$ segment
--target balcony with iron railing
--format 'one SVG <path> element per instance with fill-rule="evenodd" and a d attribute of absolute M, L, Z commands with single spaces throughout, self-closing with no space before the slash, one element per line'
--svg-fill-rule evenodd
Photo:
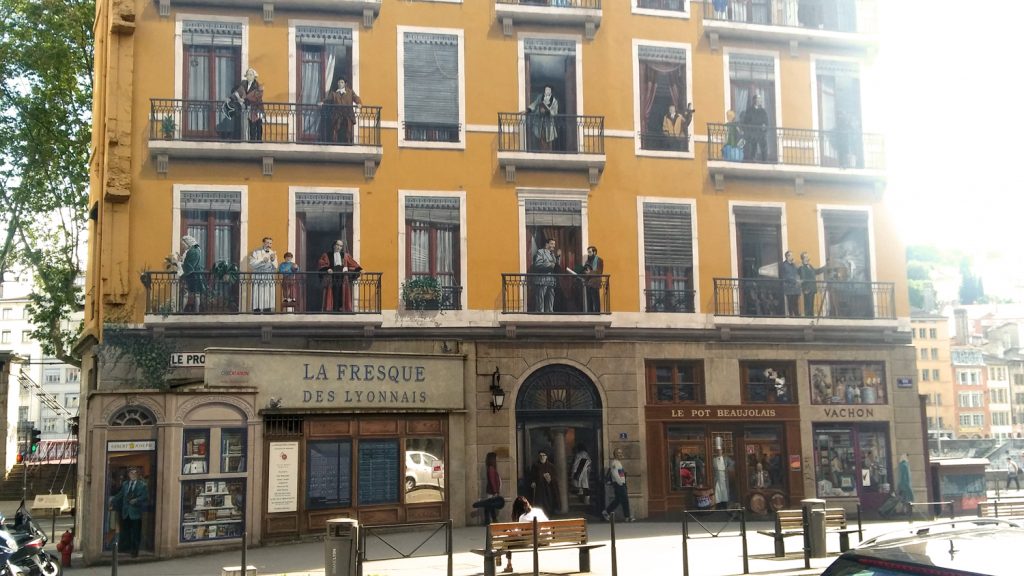
<path fill-rule="evenodd" d="M 514 273 L 502 273 L 502 313 L 507 314 L 538 315 L 586 315 L 593 316 L 610 314 L 610 275 L 564 273 L 560 274 Z"/>
<path fill-rule="evenodd" d="M 769 318 L 798 318 L 852 320 L 896 320 L 895 283 L 887 282 L 819 281 L 814 283 L 814 292 L 810 291 L 808 283 L 801 284 L 798 295 L 787 298 L 783 280 L 774 278 L 714 278 L 714 316 L 724 316 Z"/>
<path fill-rule="evenodd" d="M 505 168 L 507 182 L 514 182 L 516 167 L 553 170 L 586 171 L 591 183 L 596 184 L 606 163 L 604 116 L 566 115 L 541 115 L 527 112 L 498 114 L 498 163 Z"/>
<path fill-rule="evenodd" d="M 271 273 L 219 272 L 203 272 L 180 276 L 175 272 L 154 271 L 142 273 L 141 279 L 146 295 L 146 314 L 159 316 L 260 315 L 332 314 L 341 315 L 379 315 L 381 311 L 381 272 L 348 272 L 342 273 L 300 272 L 292 274 Z"/>
<path fill-rule="evenodd" d="M 644 290 L 645 302 L 645 312 L 650 313 L 695 313 L 695 291 L 688 289 L 668 289 L 648 288 Z"/>
<path fill-rule="evenodd" d="M 510 37 L 513 33 L 513 25 L 521 23 L 568 26 L 584 26 L 587 39 L 593 39 L 601 22 L 602 14 L 602 0 L 495 0 L 495 11 L 498 21 L 502 24 L 503 34 Z"/>
<path fill-rule="evenodd" d="M 884 181 L 884 142 L 881 135 L 841 130 L 820 130 L 755 126 L 736 123 L 724 124 L 709 123 L 707 159 L 709 172 L 715 180 L 716 188 L 720 188 L 725 176 L 778 179 L 787 180 L 796 179 L 838 182 L 856 182 L 880 184 Z"/>
<path fill-rule="evenodd" d="M 310 161 L 361 163 L 366 166 L 367 176 L 371 177 L 382 157 L 380 106 L 342 106 L 327 104 L 306 104 L 265 102 L 258 114 L 229 107 L 222 101 L 155 99 L 151 100 L 149 135 L 149 152 L 165 162 L 169 158 L 192 158 L 222 160 L 255 159 L 266 163 L 268 158 Z"/>
<path fill-rule="evenodd" d="M 291 11 L 314 11 L 342 15 L 362 15 L 364 27 L 371 28 L 381 9 L 382 0 L 157 0 L 159 15 L 163 17 L 169 16 L 171 5 L 204 6 L 223 8 L 236 8 L 253 9 L 261 11 L 265 22 L 273 22 L 276 8 Z"/>
<path fill-rule="evenodd" d="M 810 44 L 827 46 L 867 48 L 877 44 L 877 0 L 708 0 L 703 3 L 703 19 L 705 32 L 709 37 L 712 50 L 717 50 L 720 38 L 770 42 L 786 42 L 794 52 L 798 44 Z"/>
<path fill-rule="evenodd" d="M 636 8 L 641 11 L 649 10 L 656 11 L 655 15 L 663 15 L 665 13 L 681 15 L 688 14 L 688 0 L 637 0 L 636 4 Z"/>

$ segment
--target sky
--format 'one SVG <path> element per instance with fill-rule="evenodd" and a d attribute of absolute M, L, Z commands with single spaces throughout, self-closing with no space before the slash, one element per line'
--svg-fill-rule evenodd
<path fill-rule="evenodd" d="M 1024 40 L 1024 3 L 1019 0 L 875 0 L 881 7 L 881 41 L 873 72 L 865 80 L 865 132 L 879 131 L 885 134 L 888 176 L 885 197 L 895 215 L 905 244 L 924 244 L 960 249 L 983 258 L 1000 252 L 1024 265 L 1024 184 L 1024 73 L 1020 45 Z"/>

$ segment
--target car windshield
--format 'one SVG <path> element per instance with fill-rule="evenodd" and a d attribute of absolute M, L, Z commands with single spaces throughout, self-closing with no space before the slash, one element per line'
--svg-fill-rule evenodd
<path fill-rule="evenodd" d="M 823 576 L 902 576 L 922 574 L 931 574 L 933 572 L 913 571 L 907 567 L 888 562 L 884 566 L 874 564 L 883 564 L 874 560 L 869 563 L 862 563 L 860 559 L 840 558 L 830 566 Z M 949 570 L 948 574 L 953 575 L 961 573 Z"/>

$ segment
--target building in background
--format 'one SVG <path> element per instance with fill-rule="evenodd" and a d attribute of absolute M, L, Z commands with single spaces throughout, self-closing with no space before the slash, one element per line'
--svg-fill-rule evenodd
<path fill-rule="evenodd" d="M 911 320 L 914 346 L 917 354 L 918 382 L 919 392 L 926 397 L 926 419 L 929 439 L 950 439 L 955 437 L 957 417 L 957 399 L 954 392 L 953 381 L 954 376 L 951 361 L 949 319 L 944 315 L 915 313 Z"/>
<path fill-rule="evenodd" d="M 85 451 L 80 459 L 79 538 L 87 562 L 106 555 L 106 500 L 138 465 L 153 497 L 143 519 L 143 555 L 162 557 L 236 545 L 245 531 L 251 544 L 322 534 L 327 518 L 352 515 L 367 525 L 452 519 L 458 525 L 479 521 L 470 505 L 483 494 L 484 456 L 495 451 L 506 492 L 527 494 L 553 514 L 600 516 L 600 472 L 615 449 L 623 449 L 634 515 L 658 518 L 708 502 L 747 506 L 761 516 L 813 496 L 873 514 L 893 487 L 901 455 L 908 454 L 915 492 L 926 493 L 922 413 L 906 292 L 904 252 L 884 200 L 883 145 L 865 111 L 862 81 L 876 42 L 872 2 L 807 12 L 755 3 L 717 12 L 711 3 L 569 1 L 565 7 L 515 0 L 419 2 L 361 0 L 103 1 L 97 3 L 95 122 L 85 337 L 82 341 Z M 595 459 L 590 505 L 571 492 L 569 462 L 580 445 Z M 538 492 L 530 473 L 542 450 L 551 457 L 554 485 Z M 782 257 L 807 251 L 812 269 L 799 279 Z M 298 268 L 280 272 L 287 251 Z"/>
<path fill-rule="evenodd" d="M 9 386 L 17 390 L 17 410 L 13 421 L 9 420 L 6 425 L 13 430 L 11 437 L 16 439 L 18 422 L 31 422 L 40 430 L 42 439 L 40 457 L 47 460 L 75 457 L 77 440 L 72 437 L 70 417 L 77 416 L 80 396 L 80 369 L 43 354 L 41 344 L 30 335 L 34 329 L 26 310 L 33 287 L 31 274 L 24 272 L 16 275 L 8 271 L 0 288 L 0 350 L 10 351 L 12 358 Z M 5 463 L 7 469 L 14 465 L 18 448 L 16 440 Z"/>

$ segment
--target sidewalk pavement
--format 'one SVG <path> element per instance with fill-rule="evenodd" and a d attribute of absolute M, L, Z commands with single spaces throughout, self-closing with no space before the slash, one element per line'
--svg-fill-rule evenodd
<path fill-rule="evenodd" d="M 683 573 L 681 522 L 638 522 L 629 524 L 615 524 L 618 576 L 648 576 Z M 408 554 L 422 543 L 428 532 L 385 535 L 386 543 L 372 536 L 368 540 L 364 576 L 397 576 L 446 575 L 447 566 L 443 529 L 419 548 L 415 558 L 372 561 L 373 558 L 387 558 L 399 555 L 388 545 Z M 743 574 L 743 551 L 738 522 L 706 517 L 689 523 L 689 572 L 690 576 L 724 576 Z M 801 536 L 787 538 L 785 558 L 775 558 L 773 538 L 756 533 L 758 529 L 771 530 L 772 522 L 747 522 L 747 538 L 750 573 L 777 576 L 805 576 L 820 574 L 839 553 L 839 537 L 833 533 L 827 537 L 828 557 L 811 560 L 811 569 L 804 569 Z M 287 576 L 324 575 L 325 545 L 320 541 L 272 545 L 247 550 L 247 564 L 256 567 L 260 576 Z M 158 561 L 124 559 L 119 566 L 118 576 L 137 576 L 220 575 L 223 567 L 240 565 L 241 552 L 238 548 L 227 551 Z M 453 575 L 483 575 L 483 558 L 468 551 L 483 546 L 485 529 L 479 525 L 453 529 Z M 591 542 L 606 545 L 591 552 L 591 575 L 612 576 L 610 524 L 591 520 L 589 527 Z M 539 557 L 540 573 L 562 575 L 578 573 L 578 553 L 574 550 L 540 552 Z M 908 527 L 908 521 L 897 522 L 864 522 L 864 538 Z M 105 575 L 112 573 L 109 565 L 81 567 L 81 559 L 77 557 L 73 567 L 67 571 L 68 576 Z M 513 554 L 514 574 L 533 574 L 532 553 Z M 857 539 L 854 534 L 850 542 L 855 546 Z"/>

